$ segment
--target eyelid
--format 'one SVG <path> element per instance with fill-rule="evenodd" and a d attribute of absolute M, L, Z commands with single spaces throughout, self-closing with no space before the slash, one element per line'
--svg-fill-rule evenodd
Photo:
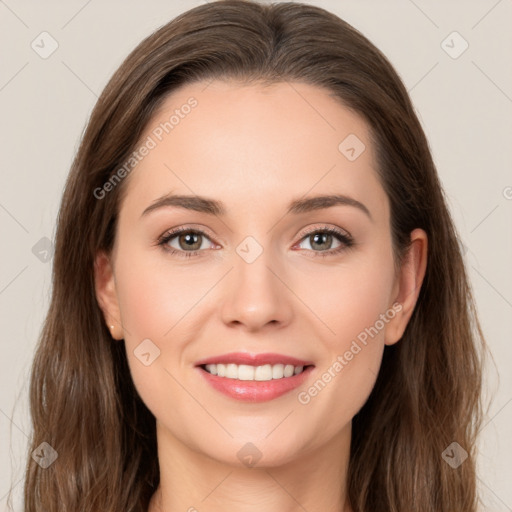
<path fill-rule="evenodd" d="M 213 242 L 212 238 L 219 239 L 223 244 L 224 242 L 221 237 L 213 234 L 209 229 L 202 225 L 188 224 L 186 225 L 180 225 L 176 227 L 167 229 L 163 234 L 158 237 L 157 241 L 160 241 L 170 235 L 174 237 L 179 234 L 185 232 L 194 232 L 205 236 Z"/>
<path fill-rule="evenodd" d="M 319 231 L 332 231 L 351 239 L 353 238 L 351 234 L 346 230 L 342 228 L 331 226 L 324 224 L 318 225 L 311 228 L 307 228 L 300 239 L 301 241 L 306 237 L 311 234 L 315 233 Z"/>

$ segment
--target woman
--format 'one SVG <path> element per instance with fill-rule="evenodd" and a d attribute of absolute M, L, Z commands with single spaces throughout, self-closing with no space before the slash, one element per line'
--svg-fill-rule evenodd
<path fill-rule="evenodd" d="M 241 0 L 226 0 L 199 6 L 179 16 L 142 42 L 121 65 L 98 100 L 69 175 L 58 220 L 52 300 L 33 365 L 30 394 L 34 432 L 31 448 L 42 460 L 28 459 L 24 510 L 136 511 L 215 510 L 462 511 L 476 511 L 475 439 L 481 419 L 481 354 L 484 344 L 454 228 L 424 134 L 403 84 L 385 57 L 356 30 L 326 10 L 295 2 L 267 5 Z"/>

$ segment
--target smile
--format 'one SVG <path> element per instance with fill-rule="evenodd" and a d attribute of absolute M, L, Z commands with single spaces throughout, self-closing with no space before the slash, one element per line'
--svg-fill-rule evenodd
<path fill-rule="evenodd" d="M 209 358 L 196 363 L 196 367 L 202 377 L 211 388 L 235 400 L 249 402 L 262 402 L 275 399 L 291 391 L 304 383 L 315 367 L 312 362 L 280 354 L 264 354 L 232 353 Z"/>

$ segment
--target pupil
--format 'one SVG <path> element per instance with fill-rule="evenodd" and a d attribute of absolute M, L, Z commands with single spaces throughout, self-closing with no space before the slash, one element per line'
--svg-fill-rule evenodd
<path fill-rule="evenodd" d="M 185 239 L 185 243 L 189 248 L 193 245 L 197 244 L 197 240 L 195 241 L 194 242 L 194 237 L 196 237 L 197 239 L 198 235 L 196 234 L 190 233 L 188 234 L 182 235 L 182 240 L 183 238 Z"/>
<path fill-rule="evenodd" d="M 331 235 L 326 233 L 324 234 L 320 234 L 316 233 L 318 234 L 313 235 L 314 242 L 312 243 L 315 245 L 321 245 L 326 243 L 326 240 L 328 240 L 333 236 Z M 318 242 L 318 238 L 319 238 L 324 241 L 322 241 Z"/>

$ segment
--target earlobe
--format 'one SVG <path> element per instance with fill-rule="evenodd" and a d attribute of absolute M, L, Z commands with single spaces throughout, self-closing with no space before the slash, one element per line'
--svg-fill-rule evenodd
<path fill-rule="evenodd" d="M 398 275 L 395 289 L 396 291 L 393 303 L 400 304 L 401 308 L 395 307 L 396 315 L 389 323 L 386 329 L 385 344 L 391 345 L 397 342 L 401 339 L 414 310 L 419 295 L 426 271 L 428 248 L 428 239 L 424 230 L 420 229 L 416 229 L 411 232 L 411 243 L 405 255 Z"/>
<path fill-rule="evenodd" d="M 112 265 L 109 257 L 102 251 L 96 255 L 94 267 L 95 292 L 98 303 L 103 313 L 105 321 L 113 338 L 119 340 L 123 338 L 122 328 L 120 318 L 120 313 L 117 296 L 116 287 Z"/>

